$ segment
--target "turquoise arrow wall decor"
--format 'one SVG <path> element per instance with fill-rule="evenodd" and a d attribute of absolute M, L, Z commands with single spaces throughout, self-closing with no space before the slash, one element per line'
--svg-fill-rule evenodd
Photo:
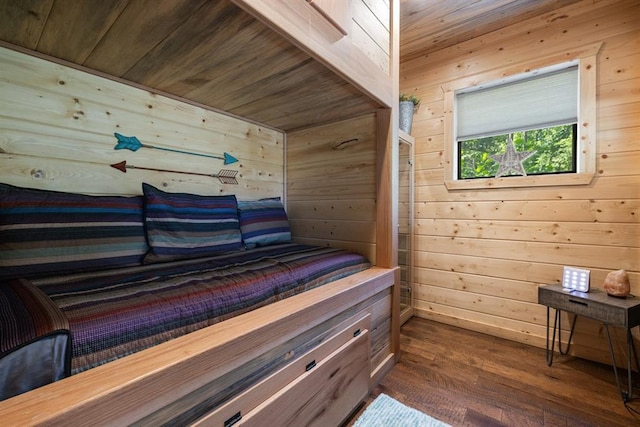
<path fill-rule="evenodd" d="M 224 161 L 224 165 L 232 164 L 239 161 L 235 157 L 225 152 L 220 156 L 198 153 L 186 151 L 155 146 L 141 143 L 137 137 L 133 136 L 125 136 L 118 133 L 113 133 L 118 142 L 114 148 L 115 150 L 126 149 L 136 152 L 139 148 L 146 148 L 155 149 L 184 154 L 205 157 L 219 159 Z"/>

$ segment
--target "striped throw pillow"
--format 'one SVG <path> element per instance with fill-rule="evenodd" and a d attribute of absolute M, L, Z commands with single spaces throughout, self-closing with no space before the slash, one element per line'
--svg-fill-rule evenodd
<path fill-rule="evenodd" d="M 143 197 L 103 196 L 94 196 L 18 187 L 0 183 L 0 278 L 33 277 L 80 271 L 135 265 L 139 265 L 148 248 L 145 239 L 143 220 Z"/>
<path fill-rule="evenodd" d="M 239 225 L 236 199 L 234 195 L 220 196 L 206 196 L 184 193 L 167 193 L 144 182 L 143 189 L 145 204 L 145 224 L 147 239 L 151 249 L 145 257 L 145 263 L 159 262 L 180 259 L 214 255 L 241 249 L 243 247 Z"/>
<path fill-rule="evenodd" d="M 253 248 L 259 246 L 264 246 L 281 243 L 291 243 L 291 234 L 287 214 L 280 199 L 265 199 L 256 201 L 238 201 L 240 227 L 244 243 L 247 248 Z"/>

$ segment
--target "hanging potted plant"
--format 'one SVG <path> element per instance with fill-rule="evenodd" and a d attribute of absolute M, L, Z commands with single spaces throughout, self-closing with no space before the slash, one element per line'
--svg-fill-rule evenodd
<path fill-rule="evenodd" d="M 408 95 L 401 93 L 399 99 L 399 128 L 405 132 L 409 134 L 411 133 L 412 124 L 413 120 L 413 116 L 418 107 L 420 103 L 420 99 L 414 95 Z"/>

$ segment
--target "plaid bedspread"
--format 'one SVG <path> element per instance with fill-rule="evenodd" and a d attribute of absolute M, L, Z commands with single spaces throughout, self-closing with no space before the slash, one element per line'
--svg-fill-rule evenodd
<path fill-rule="evenodd" d="M 55 334 L 69 334 L 69 325 L 67 319 L 59 308 L 37 287 L 25 280 L 16 279 L 3 283 L 0 287 L 0 353 L 1 357 L 30 343 Z"/>
<path fill-rule="evenodd" d="M 290 244 L 283 244 L 200 260 L 153 265 L 116 270 L 118 272 L 81 274 L 66 276 L 35 283 L 55 304 L 68 320 L 72 336 L 72 373 L 77 373 L 215 323 L 368 268 L 370 263 L 361 255 L 333 248 Z"/>

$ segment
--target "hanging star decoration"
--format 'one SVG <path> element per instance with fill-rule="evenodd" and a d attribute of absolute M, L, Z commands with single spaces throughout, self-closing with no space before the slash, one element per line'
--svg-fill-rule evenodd
<path fill-rule="evenodd" d="M 524 151 L 520 152 L 516 151 L 516 148 L 510 135 L 507 139 L 507 143 L 506 152 L 503 154 L 497 154 L 489 155 L 489 157 L 499 164 L 499 168 L 495 176 L 497 178 L 506 175 L 510 172 L 513 172 L 520 175 L 526 176 L 526 172 L 523 166 L 523 161 L 534 155 L 537 151 Z"/>

